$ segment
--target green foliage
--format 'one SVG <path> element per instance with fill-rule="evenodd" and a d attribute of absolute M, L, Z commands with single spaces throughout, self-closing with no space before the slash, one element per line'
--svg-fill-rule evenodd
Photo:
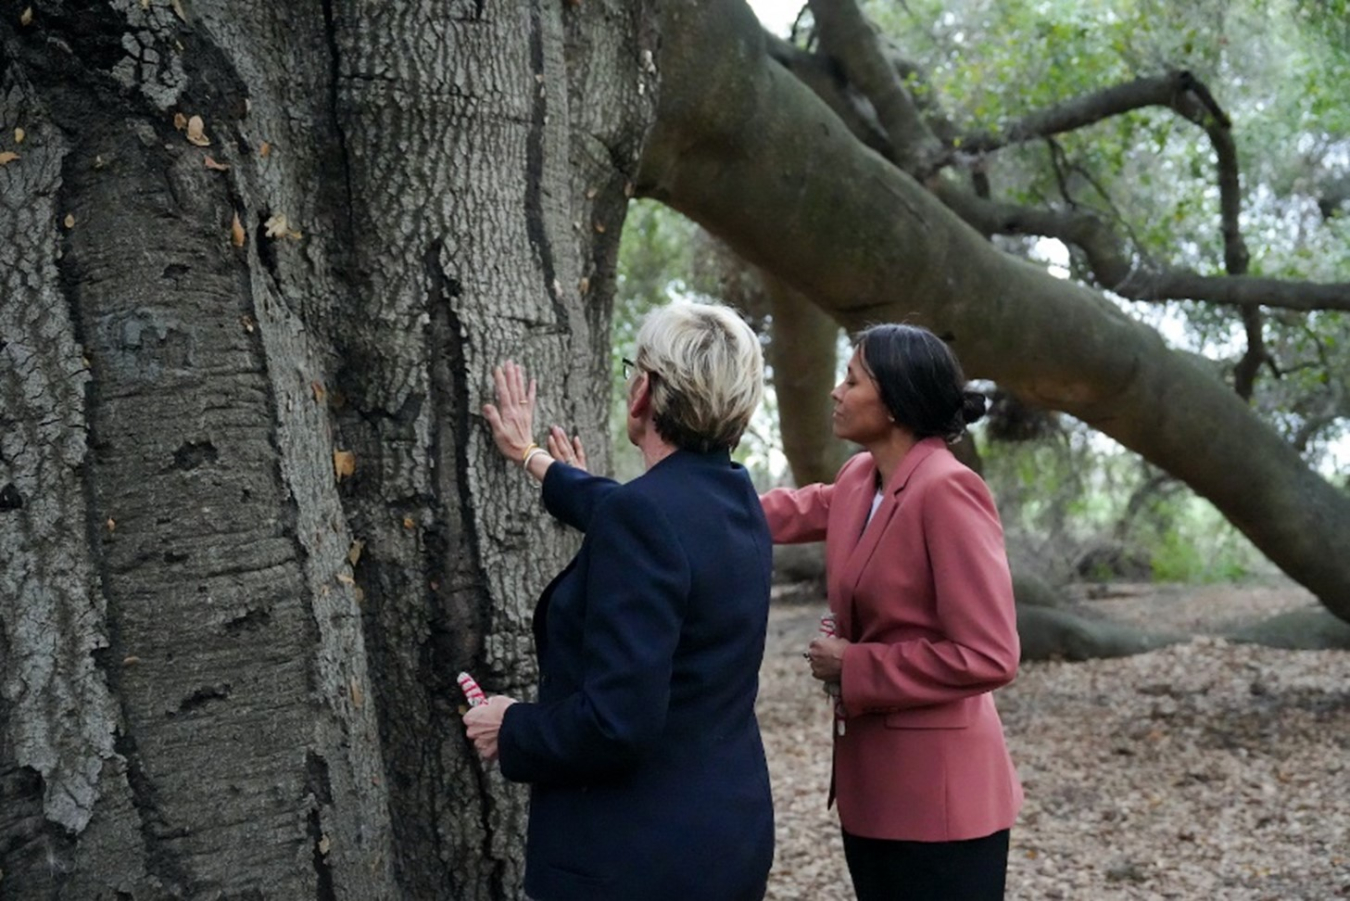
<path fill-rule="evenodd" d="M 981 441 L 984 476 L 996 496 L 1011 554 L 1020 566 L 1056 583 L 1077 577 L 1101 581 L 1112 572 L 1078 572 L 1087 550 L 1108 545 L 1121 547 L 1126 554 L 1149 562 L 1154 580 L 1199 583 L 1237 580 L 1271 571 L 1261 555 L 1212 505 L 1138 461 L 1137 457 L 1078 423 L 1069 422 L 1060 436 L 1048 441 L 1016 443 Z"/>
<path fill-rule="evenodd" d="M 1208 86 L 1232 124 L 1242 176 L 1242 229 L 1250 255 L 1250 274 L 1293 280 L 1350 282 L 1350 206 L 1320 205 L 1338 185 L 1350 198 L 1350 9 L 1346 0 L 905 0 L 864 0 L 865 11 L 924 74 L 908 83 L 922 101 L 935 103 L 962 131 L 1000 131 L 1026 115 L 1143 76 L 1187 69 Z M 1014 445 L 984 443 L 986 476 L 994 487 L 1013 544 L 1049 576 L 1066 576 L 1082 549 L 1101 541 L 1122 542 L 1143 554 L 1159 579 L 1193 581 L 1239 578 L 1269 566 L 1209 505 L 1084 427 L 1074 424 L 1057 441 Z M 998 201 L 1093 210 L 1130 238 L 1138 259 L 1219 276 L 1225 272 L 1214 149 L 1204 131 L 1168 109 L 1154 108 L 1118 116 L 1073 133 L 998 151 L 982 162 Z M 1266 311 L 1262 336 L 1271 360 L 1258 379 L 1252 405 L 1313 461 L 1324 459 L 1343 434 L 1350 409 L 1350 316 Z M 719 289 L 698 282 L 695 228 L 671 212 L 638 202 L 633 207 L 621 251 L 615 354 L 625 351 L 641 314 L 655 304 Z M 1217 377 L 1228 377 L 1248 346 L 1238 312 L 1200 302 L 1132 303 L 1113 298 L 1131 315 L 1155 325 L 1175 347 L 1208 358 Z M 742 454 L 766 481 L 774 476 L 772 420 L 755 422 Z M 1033 241 L 1009 241 L 1010 252 L 1036 252 Z M 1083 260 L 1070 258 L 1069 272 L 1083 278 Z M 1350 490 L 1350 470 L 1330 476 Z"/>
<path fill-rule="evenodd" d="M 910 0 L 903 4 L 874 0 L 865 7 L 903 53 L 922 68 L 937 104 L 962 130 L 999 132 L 1028 114 L 1140 77 L 1187 69 L 1208 86 L 1232 124 L 1242 179 L 1241 229 L 1250 255 L 1249 274 L 1300 281 L 1350 282 L 1350 205 L 1327 205 L 1326 197 L 1350 197 L 1350 23 L 1346 0 Z M 1073 207 L 1094 211 L 1131 239 L 1139 262 L 1191 268 L 1204 275 L 1225 275 L 1215 152 L 1203 130 L 1167 109 L 1154 108 L 1119 116 L 1054 139 L 1001 150 L 983 162 L 997 198 L 1031 206 Z M 1301 315 L 1275 311 L 1264 315 L 1263 338 L 1271 359 L 1257 381 L 1253 405 L 1316 463 L 1343 432 L 1350 412 L 1350 320 L 1339 314 Z M 1248 346 L 1238 311 L 1202 303 L 1120 303 L 1127 311 L 1164 329 L 1172 344 L 1217 361 L 1217 372 L 1228 377 Z M 1087 269 L 1076 259 L 1069 270 L 1082 279 Z"/>
<path fill-rule="evenodd" d="M 1192 496 L 1174 515 L 1175 523 L 1160 535 L 1151 548 L 1150 557 L 1155 581 L 1163 582 L 1210 583 L 1239 581 L 1252 574 L 1253 550 L 1241 535 L 1210 505 Z"/>

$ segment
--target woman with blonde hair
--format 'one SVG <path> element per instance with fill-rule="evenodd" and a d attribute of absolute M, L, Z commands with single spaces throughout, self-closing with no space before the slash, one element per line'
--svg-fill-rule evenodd
<path fill-rule="evenodd" d="M 524 889 L 536 901 L 755 901 L 763 897 L 773 852 L 773 819 L 767 768 L 754 708 L 766 629 L 772 560 L 768 529 L 750 478 L 730 457 L 762 396 L 763 366 L 758 340 L 742 320 L 726 308 L 677 303 L 651 312 L 640 329 L 627 383 L 627 436 L 642 454 L 646 472 L 626 485 L 586 473 L 580 444 L 554 427 L 543 449 L 533 443 L 534 384 L 510 361 L 495 371 L 497 403 L 483 408 L 499 451 L 542 482 L 544 506 L 558 519 L 586 533 L 580 552 L 540 597 L 533 621 L 541 684 L 536 704 L 496 696 L 465 714 L 468 733 L 484 759 L 497 759 L 505 778 L 532 785 Z"/>

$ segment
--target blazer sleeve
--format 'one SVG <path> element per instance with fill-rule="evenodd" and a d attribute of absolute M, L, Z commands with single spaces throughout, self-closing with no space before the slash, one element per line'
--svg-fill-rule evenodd
<path fill-rule="evenodd" d="M 513 781 L 554 784 L 579 784 L 610 777 L 636 764 L 654 745 L 664 729 L 669 702 L 673 662 L 691 582 L 691 570 L 680 541 L 657 503 L 636 491 L 618 491 L 596 506 L 587 535 L 588 553 L 582 683 L 578 691 L 552 704 L 517 703 L 507 708 L 499 736 L 499 758 L 502 775 Z"/>
<path fill-rule="evenodd" d="M 584 470 L 556 461 L 547 468 L 542 485 L 542 496 L 545 508 L 550 514 L 564 523 L 583 532 L 587 531 L 595 508 L 615 489 L 619 487 L 619 483 L 611 479 L 593 475 Z"/>
<path fill-rule="evenodd" d="M 825 540 L 830 504 L 835 486 L 817 483 L 798 489 L 777 488 L 761 495 L 760 500 L 774 544 L 804 543 Z"/>
<path fill-rule="evenodd" d="M 934 596 L 941 637 L 851 645 L 844 651 L 841 693 L 848 715 L 933 705 L 991 691 L 1014 680 L 1020 654 L 1012 586 L 1000 522 L 987 486 L 976 474 L 964 469 L 929 486 L 923 501 L 922 529 L 932 573 Z"/>

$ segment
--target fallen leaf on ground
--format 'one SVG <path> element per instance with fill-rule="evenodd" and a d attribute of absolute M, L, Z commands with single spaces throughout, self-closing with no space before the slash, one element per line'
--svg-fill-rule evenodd
<path fill-rule="evenodd" d="M 0 166 L 4 166 L 20 158 L 19 155 L 12 151 L 6 151 L 4 152 L 0 152 Z"/>
<path fill-rule="evenodd" d="M 234 213 L 231 228 L 231 239 L 234 246 L 239 247 L 244 247 L 246 240 L 246 233 L 241 223 L 237 212 Z"/>
<path fill-rule="evenodd" d="M 224 172 L 229 170 L 229 165 L 219 162 L 209 155 L 206 155 L 204 161 L 205 167 L 212 170 Z"/>

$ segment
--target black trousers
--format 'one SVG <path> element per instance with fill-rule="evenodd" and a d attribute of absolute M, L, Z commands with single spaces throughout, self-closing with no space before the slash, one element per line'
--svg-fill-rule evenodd
<path fill-rule="evenodd" d="M 846 859 L 858 901 L 1000 901 L 1004 898 L 1010 831 L 1006 829 L 982 838 L 945 842 L 922 842 L 863 838 L 842 833 Z"/>

